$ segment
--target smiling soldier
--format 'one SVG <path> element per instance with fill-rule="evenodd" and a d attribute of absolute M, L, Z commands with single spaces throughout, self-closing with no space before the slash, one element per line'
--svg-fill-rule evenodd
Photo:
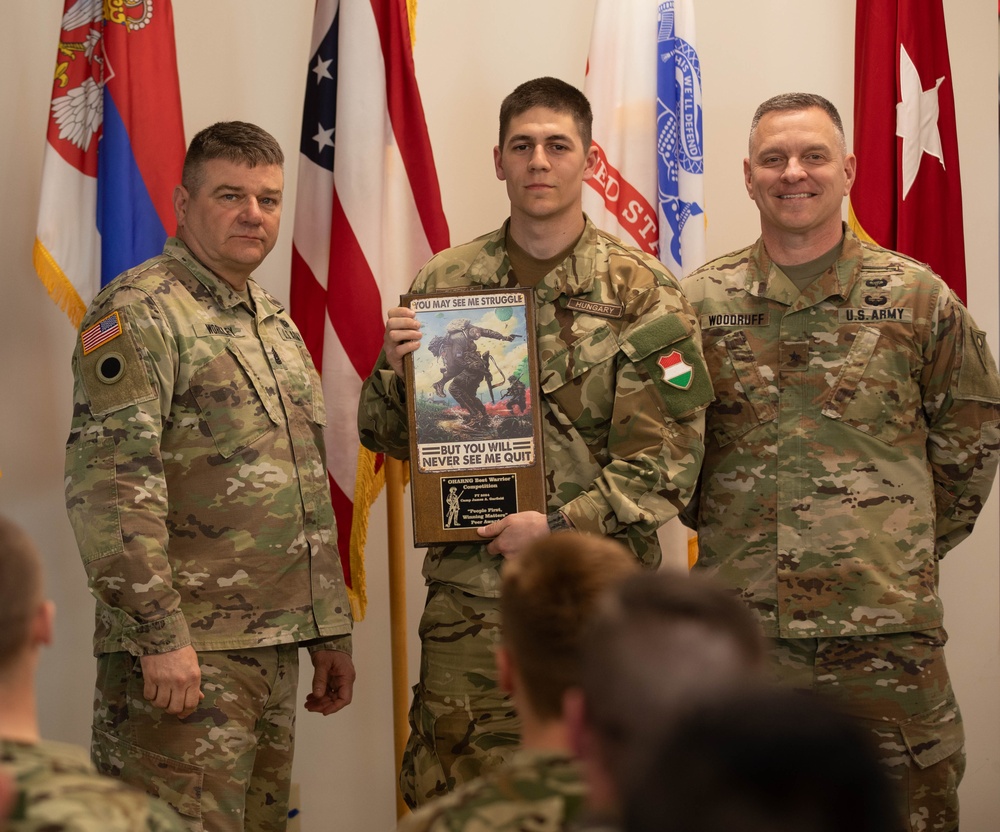
<path fill-rule="evenodd" d="M 1000 381 L 983 333 L 944 282 L 915 260 L 861 241 L 842 225 L 841 206 L 854 181 L 857 159 L 847 151 L 841 120 L 834 106 L 821 96 L 795 93 L 774 97 L 757 108 L 744 167 L 746 189 L 760 212 L 761 238 L 752 246 L 712 261 L 684 281 L 685 291 L 701 318 L 704 351 L 717 396 L 706 417 L 706 456 L 692 515 L 700 536 L 697 568 L 738 592 L 770 636 L 774 672 L 781 682 L 829 696 L 871 728 L 888 773 L 898 784 L 900 830 L 958 829 L 956 789 L 964 767 L 962 724 L 943 659 L 944 634 L 938 580 L 939 560 L 970 532 L 993 484 L 1000 444 Z"/>

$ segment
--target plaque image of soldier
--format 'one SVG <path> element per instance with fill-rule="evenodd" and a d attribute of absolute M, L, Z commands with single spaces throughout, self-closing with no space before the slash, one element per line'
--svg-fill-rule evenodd
<path fill-rule="evenodd" d="M 528 410 L 527 397 L 527 387 L 517 374 L 513 374 L 507 378 L 509 385 L 508 389 L 501 397 L 501 401 L 506 401 L 511 414 L 516 415 L 525 416 Z M 515 413 L 515 406 L 521 412 Z"/>
<path fill-rule="evenodd" d="M 446 333 L 433 339 L 429 346 L 430 352 L 439 359 L 441 366 L 441 377 L 433 386 L 435 394 L 442 398 L 445 394 L 445 387 L 462 409 L 466 411 L 462 419 L 469 427 L 476 428 L 488 427 L 488 417 L 485 405 L 479 397 L 478 390 L 483 381 L 487 382 L 492 400 L 494 382 L 493 369 L 499 367 L 488 351 L 480 352 L 476 343 L 481 337 L 507 342 L 513 342 L 515 335 L 505 335 L 489 328 L 475 325 L 467 318 L 456 318 L 448 323 Z"/>
<path fill-rule="evenodd" d="M 457 526 L 459 521 L 460 495 L 455 486 L 450 486 L 448 494 L 446 498 L 446 502 L 448 509 L 444 526 L 446 528 Z"/>

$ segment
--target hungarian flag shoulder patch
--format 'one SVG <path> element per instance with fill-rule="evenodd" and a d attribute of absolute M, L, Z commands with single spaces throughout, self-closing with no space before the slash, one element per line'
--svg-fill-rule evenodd
<path fill-rule="evenodd" d="M 694 376 L 693 367 L 685 361 L 680 352 L 674 350 L 669 353 L 658 358 L 657 362 L 663 371 L 663 380 L 666 384 L 679 389 L 686 390 L 691 387 Z"/>

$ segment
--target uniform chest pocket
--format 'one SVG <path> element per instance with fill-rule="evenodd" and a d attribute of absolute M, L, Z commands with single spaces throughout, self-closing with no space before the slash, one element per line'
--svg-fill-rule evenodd
<path fill-rule="evenodd" d="M 618 343 L 609 326 L 602 326 L 553 354 L 540 369 L 539 380 L 542 391 L 550 407 L 558 419 L 571 425 L 583 435 L 588 444 L 607 434 L 614 399 L 616 364 L 615 357 L 619 351 Z M 539 353 L 546 355 L 545 344 L 540 344 Z"/>
<path fill-rule="evenodd" d="M 824 416 L 841 422 L 887 444 L 893 444 L 901 433 L 908 435 L 924 424 L 919 388 L 911 373 L 915 362 L 909 351 L 873 327 L 861 327 L 857 332 L 847 356 L 822 411 Z"/>
<path fill-rule="evenodd" d="M 715 399 L 710 407 L 707 420 L 716 441 L 720 447 L 727 445 L 758 426 L 775 420 L 777 416 L 775 395 L 765 380 L 745 333 L 738 329 L 705 348 L 705 358 L 715 391 Z"/>
<path fill-rule="evenodd" d="M 189 388 L 199 410 L 204 424 L 210 432 L 220 456 L 227 458 L 244 449 L 275 428 L 279 421 L 277 414 L 270 412 L 270 400 L 260 381 L 248 366 L 239 352 L 230 346 L 193 374 Z"/>

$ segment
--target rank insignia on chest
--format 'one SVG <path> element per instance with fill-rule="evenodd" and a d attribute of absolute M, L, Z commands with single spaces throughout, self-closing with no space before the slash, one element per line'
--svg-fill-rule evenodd
<path fill-rule="evenodd" d="M 663 372 L 663 380 L 666 384 L 679 389 L 686 390 L 690 388 L 694 378 L 693 367 L 685 361 L 682 354 L 675 350 L 668 354 L 660 356 L 657 361 Z"/>
<path fill-rule="evenodd" d="M 82 354 L 87 355 L 94 350 L 121 335 L 123 331 L 119 311 L 114 311 L 83 331 L 81 334 Z"/>

